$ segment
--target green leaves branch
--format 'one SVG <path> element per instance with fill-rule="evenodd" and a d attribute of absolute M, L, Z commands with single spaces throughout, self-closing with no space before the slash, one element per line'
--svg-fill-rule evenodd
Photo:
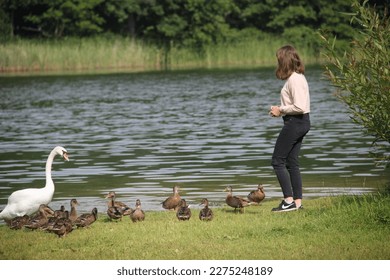
<path fill-rule="evenodd" d="M 390 22 L 387 10 L 381 15 L 372 8 L 368 8 L 367 0 L 361 5 L 357 0 L 353 4 L 356 13 L 351 14 L 351 23 L 358 24 L 361 28 L 357 36 L 351 43 L 348 49 L 341 52 L 337 45 L 336 38 L 330 39 L 324 34 L 320 35 L 324 43 L 324 50 L 323 54 L 326 58 L 327 62 L 325 66 L 325 74 L 336 88 L 336 95 L 341 101 L 347 105 L 353 121 L 363 127 L 366 133 L 374 137 L 373 146 L 381 151 L 382 155 L 382 159 L 389 161 L 390 157 L 390 58 Z"/>

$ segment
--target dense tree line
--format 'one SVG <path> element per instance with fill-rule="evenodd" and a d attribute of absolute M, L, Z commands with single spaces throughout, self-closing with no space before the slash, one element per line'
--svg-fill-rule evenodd
<path fill-rule="evenodd" d="M 305 43 L 310 43 L 317 39 L 315 32 L 320 29 L 345 40 L 351 39 L 355 31 L 346 14 L 351 12 L 351 0 L 296 0 L 292 1 L 288 0 L 0 0 L 0 37 L 8 39 L 14 37 L 35 37 L 58 38 L 70 36 L 82 37 L 103 34 L 116 34 L 138 38 L 165 46 L 175 45 L 201 49 L 208 44 L 239 41 L 249 38 L 260 38 L 266 34 L 270 34 L 288 39 L 292 37 Z M 369 1 L 373 5 L 378 5 L 383 8 L 384 3 L 390 1 Z"/>

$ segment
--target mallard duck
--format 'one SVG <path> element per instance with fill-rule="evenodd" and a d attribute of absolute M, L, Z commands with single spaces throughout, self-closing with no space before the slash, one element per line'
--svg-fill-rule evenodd
<path fill-rule="evenodd" d="M 31 219 L 24 225 L 26 228 L 33 229 L 37 229 L 43 227 L 48 221 L 48 215 L 54 215 L 54 211 L 51 208 L 44 204 L 41 204 L 38 210 L 38 214 L 36 215 Z"/>
<path fill-rule="evenodd" d="M 121 220 L 123 215 L 123 210 L 122 212 L 121 208 L 113 206 L 114 207 L 108 207 L 107 212 L 107 214 L 110 220 Z"/>
<path fill-rule="evenodd" d="M 203 221 L 211 221 L 213 218 L 213 212 L 208 206 L 209 204 L 208 199 L 204 198 L 203 197 L 201 204 L 199 204 L 204 206 L 204 208 L 200 211 L 199 215 L 199 219 Z"/>
<path fill-rule="evenodd" d="M 55 188 L 54 183 L 51 176 L 51 170 L 53 161 L 56 155 L 60 155 L 62 157 L 67 161 L 69 160 L 67 151 L 63 147 L 57 146 L 50 153 L 47 160 L 45 169 L 46 175 L 46 182 L 45 187 L 41 188 L 30 188 L 16 191 L 11 194 L 8 198 L 8 202 L 5 208 L 0 213 L 0 219 L 4 220 L 8 223 L 12 219 L 18 216 L 28 215 L 30 216 L 34 213 L 38 211 L 39 207 L 43 204 L 47 205 L 51 202 L 54 192 Z"/>
<path fill-rule="evenodd" d="M 64 217 L 65 215 L 65 207 L 66 206 L 62 205 L 61 204 L 60 209 L 56 210 L 54 210 L 54 216 L 58 218 Z"/>
<path fill-rule="evenodd" d="M 228 192 L 225 200 L 227 204 L 228 205 L 233 208 L 235 212 L 237 208 L 242 212 L 243 208 L 251 205 L 251 203 L 247 200 L 241 197 L 235 196 L 232 195 L 232 188 L 231 186 L 227 186 L 224 191 L 227 192 Z"/>
<path fill-rule="evenodd" d="M 141 203 L 139 199 L 137 199 L 135 204 L 136 206 L 134 210 L 130 213 L 130 219 L 134 222 L 140 221 L 144 221 L 145 217 L 145 213 L 144 212 L 141 208 Z"/>
<path fill-rule="evenodd" d="M 248 195 L 247 198 L 248 198 L 250 202 L 259 203 L 265 198 L 264 188 L 263 188 L 262 184 L 259 184 L 256 190 L 252 190 Z"/>
<path fill-rule="evenodd" d="M 11 229 L 18 230 L 22 228 L 28 222 L 30 218 L 28 215 L 24 215 L 21 217 L 16 217 L 11 220 L 10 221 L 9 226 Z"/>
<path fill-rule="evenodd" d="M 91 213 L 86 213 L 79 216 L 74 223 L 78 228 L 81 227 L 88 227 L 97 220 L 97 217 L 98 211 L 96 207 L 92 209 Z"/>
<path fill-rule="evenodd" d="M 62 212 L 58 211 L 54 211 L 54 215 L 51 217 L 49 217 L 48 222 L 44 225 L 39 228 L 41 229 L 50 232 L 51 232 L 54 226 L 58 220 L 64 217 L 69 215 L 68 211 L 64 211 Z"/>
<path fill-rule="evenodd" d="M 179 194 L 179 190 L 180 190 L 179 186 L 174 186 L 173 189 L 173 195 L 169 196 L 166 200 L 162 202 L 162 207 L 165 209 L 171 210 L 175 210 L 179 207 L 181 200 L 181 198 Z"/>
<path fill-rule="evenodd" d="M 178 209 L 177 210 L 176 217 L 177 215 L 178 220 L 183 220 L 181 221 L 189 220 L 191 216 L 191 211 L 185 200 L 186 199 L 181 199 L 180 205 Z"/>
<path fill-rule="evenodd" d="M 70 204 L 71 208 L 69 216 L 69 218 L 72 223 L 76 220 L 78 216 L 77 215 L 77 211 L 76 206 L 80 205 L 79 204 L 77 200 L 75 199 L 71 199 Z"/>
<path fill-rule="evenodd" d="M 58 219 L 50 231 L 58 235 L 58 237 L 63 237 L 65 236 L 72 231 L 73 231 L 73 223 L 70 219 L 69 216 L 70 216 L 68 211 L 65 211 L 64 217 Z"/>
<path fill-rule="evenodd" d="M 111 207 L 115 207 L 119 208 L 117 210 L 121 212 L 124 216 L 128 215 L 131 213 L 132 209 L 124 203 L 116 200 L 116 194 L 114 191 L 110 191 L 106 196 L 105 198 L 108 199 L 108 203 L 107 204 L 109 208 Z"/>

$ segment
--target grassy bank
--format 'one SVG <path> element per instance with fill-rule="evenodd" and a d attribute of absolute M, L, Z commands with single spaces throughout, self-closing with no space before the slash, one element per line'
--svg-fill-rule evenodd
<path fill-rule="evenodd" d="M 390 259 L 390 195 L 365 195 L 363 196 L 347 196 L 323 198 L 305 201 L 305 210 L 285 213 L 271 213 L 270 209 L 279 201 L 266 201 L 260 206 L 252 206 L 246 209 L 245 214 L 235 214 L 227 206 L 215 210 L 215 219 L 210 222 L 201 222 L 197 217 L 199 212 L 194 209 L 192 218 L 187 222 L 178 222 L 174 212 L 146 212 L 146 221 L 133 224 L 128 217 L 118 222 L 111 222 L 107 220 L 105 213 L 101 213 L 98 220 L 88 229 L 77 229 L 62 239 L 53 234 L 43 232 L 26 230 L 12 231 L 4 225 L 0 226 L 0 259 L 76 259 L 248 259 L 342 259 L 361 260 Z"/>
<path fill-rule="evenodd" d="M 119 37 L 109 38 L 101 37 L 99 38 L 68 38 L 60 41 L 40 40 L 16 40 L 0 44 L 0 73 L 42 73 L 81 72 L 98 71 L 102 72 L 117 71 L 135 72 L 160 70 L 168 68 L 173 70 L 182 69 L 202 68 L 275 66 L 275 51 L 286 42 L 272 38 L 265 39 L 261 41 L 256 40 L 241 42 L 234 45 L 215 45 L 207 49 L 205 54 L 201 56 L 191 50 L 172 48 L 167 59 L 161 49 L 132 39 Z M 317 59 L 310 49 L 299 49 L 306 63 L 318 63 Z M 169 65 L 165 65 L 166 60 Z"/>

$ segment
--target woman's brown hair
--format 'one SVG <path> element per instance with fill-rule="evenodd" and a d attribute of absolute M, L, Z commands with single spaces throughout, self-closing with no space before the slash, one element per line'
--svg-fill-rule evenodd
<path fill-rule="evenodd" d="M 278 62 L 278 66 L 276 72 L 277 79 L 278 78 L 282 80 L 285 80 L 289 78 L 293 72 L 298 72 L 296 73 L 304 74 L 305 69 L 304 65 L 299 56 L 295 48 L 290 45 L 286 45 L 277 50 L 276 55 Z"/>

